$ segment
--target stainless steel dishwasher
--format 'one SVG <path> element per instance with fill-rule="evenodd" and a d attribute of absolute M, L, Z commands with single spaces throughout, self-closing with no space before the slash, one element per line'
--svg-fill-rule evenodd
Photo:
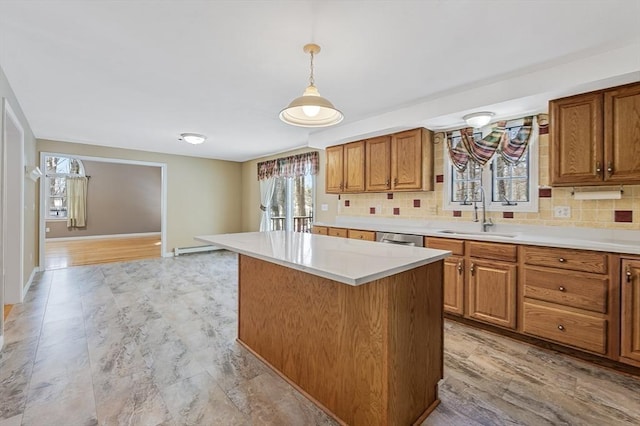
<path fill-rule="evenodd" d="M 404 234 L 394 233 L 376 232 L 376 241 L 384 243 L 421 247 L 424 247 L 424 237 L 419 235 Z"/>

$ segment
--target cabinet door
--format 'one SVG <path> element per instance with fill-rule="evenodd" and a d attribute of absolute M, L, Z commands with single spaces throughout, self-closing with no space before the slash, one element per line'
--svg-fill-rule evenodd
<path fill-rule="evenodd" d="M 392 179 L 391 186 L 393 190 L 422 190 L 422 129 L 416 129 L 392 135 L 391 141 L 391 173 Z"/>
<path fill-rule="evenodd" d="M 365 172 L 365 141 L 358 141 L 344 145 L 344 192 L 364 192 L 365 188 L 364 172 Z"/>
<path fill-rule="evenodd" d="M 550 157 L 551 179 L 553 185 L 559 185 L 601 183 L 603 178 L 604 165 L 603 142 L 602 93 L 589 93 L 581 95 L 550 101 L 549 105 L 550 117 Z"/>
<path fill-rule="evenodd" d="M 640 366 L 640 260 L 622 260 L 622 280 L 621 287 L 622 301 L 621 312 L 622 316 L 621 327 L 621 357 L 621 361 Z"/>
<path fill-rule="evenodd" d="M 605 181 L 616 183 L 640 182 L 640 84 L 625 86 L 604 93 L 604 113 Z"/>
<path fill-rule="evenodd" d="M 444 264 L 444 311 L 462 316 L 464 313 L 463 299 L 464 279 L 464 259 L 461 257 L 453 256 L 445 259 Z"/>
<path fill-rule="evenodd" d="M 385 191 L 390 189 L 391 165 L 391 138 L 388 136 L 377 137 L 366 141 L 366 191 Z"/>
<path fill-rule="evenodd" d="M 343 145 L 338 145 L 340 146 L 326 147 L 326 180 L 325 193 L 341 193 L 343 189 L 344 156 L 343 151 Z"/>
<path fill-rule="evenodd" d="M 489 260 L 470 258 L 470 264 L 467 269 L 468 285 L 468 316 L 474 319 L 513 329 L 516 327 L 516 265 L 511 263 Z"/>

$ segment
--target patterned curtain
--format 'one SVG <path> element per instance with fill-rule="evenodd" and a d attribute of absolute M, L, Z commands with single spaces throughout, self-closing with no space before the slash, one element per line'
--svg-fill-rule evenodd
<path fill-rule="evenodd" d="M 449 155 L 454 166 L 460 171 L 465 171 L 468 161 L 473 161 L 477 163 L 482 167 L 493 158 L 497 151 L 509 164 L 515 164 L 519 162 L 525 152 L 531 137 L 533 125 L 533 116 L 523 118 L 523 124 L 512 139 L 506 129 L 507 125 L 507 121 L 501 121 L 494 123 L 491 133 L 483 138 L 474 137 L 474 129 L 470 127 L 461 129 L 460 132 L 461 143 L 455 143 L 453 136 L 449 133 L 447 139 Z"/>
<path fill-rule="evenodd" d="M 448 133 L 446 138 L 447 142 L 448 152 L 453 165 L 458 171 L 463 172 L 466 170 L 468 163 L 470 159 L 468 152 L 462 143 L 461 138 L 454 138 L 452 134 Z"/>
<path fill-rule="evenodd" d="M 258 172 L 258 180 L 268 179 L 272 177 L 296 177 L 308 175 L 317 175 L 319 167 L 319 156 L 317 151 L 313 151 L 301 154 L 265 161 L 257 164 Z"/>
<path fill-rule="evenodd" d="M 524 122 L 513 139 L 507 137 L 500 150 L 500 154 L 507 163 L 513 165 L 518 163 L 526 151 L 531 136 L 533 125 L 533 116 L 524 117 Z"/>

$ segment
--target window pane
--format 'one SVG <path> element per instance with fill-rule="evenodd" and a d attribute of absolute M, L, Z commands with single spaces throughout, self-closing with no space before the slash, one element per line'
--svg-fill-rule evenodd
<path fill-rule="evenodd" d="M 482 168 L 476 163 L 470 161 L 465 172 L 460 172 L 452 166 L 452 174 L 453 178 L 452 185 L 452 191 L 451 198 L 452 202 L 469 203 L 476 201 L 480 201 L 480 196 L 478 192 L 481 185 L 481 180 Z"/>
<path fill-rule="evenodd" d="M 50 192 L 50 196 L 66 196 L 66 177 L 49 177 L 50 182 L 49 186 Z"/>
<path fill-rule="evenodd" d="M 56 173 L 65 174 L 69 173 L 70 169 L 70 159 L 66 157 L 46 157 L 46 163 L 47 173 L 52 174 Z"/>
<path fill-rule="evenodd" d="M 504 203 L 509 202 L 529 202 L 529 165 L 528 152 L 526 152 L 517 164 L 513 165 L 508 163 L 498 154 L 492 161 L 492 177 L 493 181 L 492 190 L 492 201 Z M 516 136 L 521 126 L 518 126 L 507 129 L 511 138 Z"/>

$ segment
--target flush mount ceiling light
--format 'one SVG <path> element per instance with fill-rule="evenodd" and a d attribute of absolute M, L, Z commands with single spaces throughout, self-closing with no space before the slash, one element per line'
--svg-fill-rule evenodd
<path fill-rule="evenodd" d="M 284 109 L 281 111 L 279 116 L 282 121 L 288 124 L 304 127 L 325 127 L 337 124 L 342 121 L 344 117 L 342 113 L 334 107 L 330 101 L 320 95 L 315 85 L 314 76 L 314 56 L 320 52 L 320 46 L 313 44 L 308 44 L 303 47 L 304 52 L 310 54 L 310 70 L 309 85 L 305 90 L 302 96 L 295 99 Z"/>
<path fill-rule="evenodd" d="M 467 125 L 471 126 L 475 128 L 479 128 L 484 126 L 490 122 L 492 117 L 496 114 L 493 113 L 484 111 L 486 112 L 478 112 L 465 115 L 463 118 L 467 124 Z"/>
<path fill-rule="evenodd" d="M 179 139 L 183 140 L 188 143 L 195 145 L 203 143 L 206 139 L 206 136 L 202 135 L 203 134 L 191 133 L 183 133 L 179 136 L 182 137 Z"/>

